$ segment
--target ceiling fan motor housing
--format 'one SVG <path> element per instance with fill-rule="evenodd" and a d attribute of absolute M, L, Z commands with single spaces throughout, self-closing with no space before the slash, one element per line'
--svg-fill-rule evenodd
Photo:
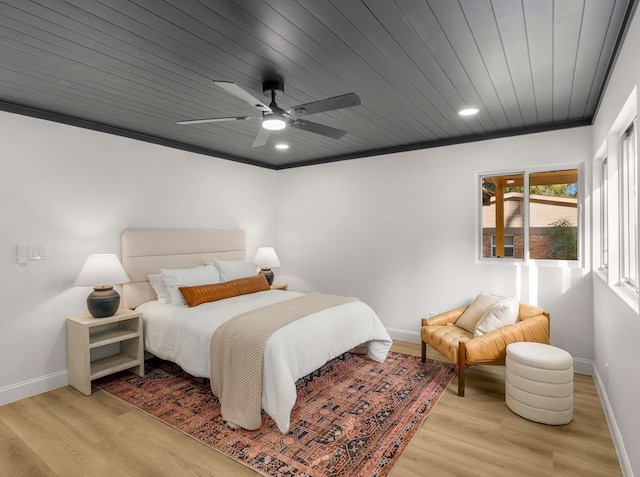
<path fill-rule="evenodd" d="M 284 82 L 277 80 L 269 80 L 263 82 L 263 93 L 270 98 L 272 91 L 277 91 L 284 94 Z"/>

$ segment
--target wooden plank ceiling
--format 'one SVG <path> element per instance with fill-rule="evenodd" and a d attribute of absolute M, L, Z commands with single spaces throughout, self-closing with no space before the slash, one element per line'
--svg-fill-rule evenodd
<path fill-rule="evenodd" d="M 589 124 L 595 112 L 618 45 L 637 0 L 100 0 L 0 0 L 0 109 L 96 129 L 220 157 L 277 169 L 480 139 Z M 363 105 L 309 116 L 309 120 L 348 131 L 339 141 L 290 127 L 271 134 L 265 147 L 250 147 L 260 127 L 260 120 L 177 125 L 176 120 L 206 117 L 255 115 L 257 110 L 213 84 L 213 80 L 232 81 L 269 105 L 261 90 L 264 79 L 283 79 L 286 90 L 276 98 L 284 110 L 298 104 L 352 92 L 360 97 Z M 469 105 L 481 109 L 478 115 L 464 119 L 456 112 Z M 285 152 L 274 149 L 275 142 L 285 142 L 291 146 Z"/>

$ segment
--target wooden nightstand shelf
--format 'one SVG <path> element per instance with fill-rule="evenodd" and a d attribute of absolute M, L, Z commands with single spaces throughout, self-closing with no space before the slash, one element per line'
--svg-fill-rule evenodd
<path fill-rule="evenodd" d="M 272 283 L 274 284 L 270 285 L 271 290 L 287 290 L 288 288 L 288 284 L 282 283 Z"/>
<path fill-rule="evenodd" d="M 69 378 L 70 385 L 87 395 L 91 395 L 91 381 L 95 379 L 128 369 L 140 376 L 144 376 L 144 347 L 142 321 L 139 312 L 121 308 L 114 316 L 110 317 L 97 319 L 88 314 L 67 318 L 67 335 Z M 110 345 L 119 346 L 119 353 L 92 360 L 91 352 Z"/>

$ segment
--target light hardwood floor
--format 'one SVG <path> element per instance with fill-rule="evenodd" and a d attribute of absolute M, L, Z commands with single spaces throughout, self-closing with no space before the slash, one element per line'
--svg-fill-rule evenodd
<path fill-rule="evenodd" d="M 576 374 L 574 381 L 574 420 L 566 426 L 547 426 L 522 419 L 509 411 L 504 402 L 504 367 L 469 367 L 464 399 L 458 397 L 455 379 L 424 423 L 391 473 L 391 477 L 460 476 L 613 476 L 622 474 L 593 380 L 588 376 Z M 65 387 L 0 407 L 0 476 L 64 476 L 111 477 L 254 476 L 258 474 L 174 429 L 100 391 L 87 397 L 70 387 Z M 420 346 L 396 341 L 393 351 L 418 355 Z M 429 358 L 442 359 L 437 353 L 430 350 Z"/>

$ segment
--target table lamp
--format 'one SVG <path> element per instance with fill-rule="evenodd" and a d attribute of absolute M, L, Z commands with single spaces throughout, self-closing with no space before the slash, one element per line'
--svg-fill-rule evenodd
<path fill-rule="evenodd" d="M 113 289 L 113 285 L 118 284 L 126 283 L 130 281 L 117 256 L 113 254 L 95 254 L 88 257 L 79 274 L 74 284 L 76 286 L 88 286 L 94 288 L 87 298 L 87 304 L 89 312 L 94 318 L 100 318 L 112 316 L 117 312 L 120 302 L 120 295 Z"/>
<path fill-rule="evenodd" d="M 260 247 L 255 255 L 254 262 L 257 266 L 261 268 L 261 272 L 265 277 L 269 285 L 272 285 L 274 278 L 274 272 L 270 269 L 281 266 L 281 264 L 273 247 Z"/>

